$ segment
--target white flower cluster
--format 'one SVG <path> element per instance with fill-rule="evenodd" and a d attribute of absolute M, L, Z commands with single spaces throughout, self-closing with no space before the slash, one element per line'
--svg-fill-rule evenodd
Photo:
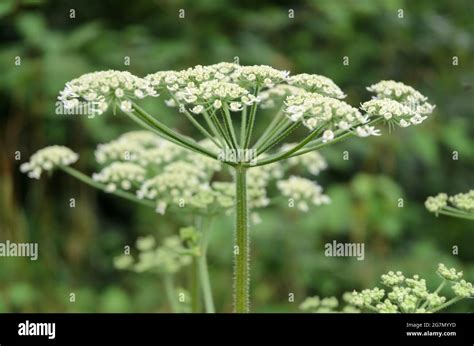
<path fill-rule="evenodd" d="M 99 144 L 95 152 L 95 156 L 98 163 L 103 164 L 108 162 L 121 161 L 127 161 L 139 164 L 144 167 L 153 166 L 154 168 L 170 162 L 179 157 L 181 157 L 188 152 L 179 146 L 172 143 L 161 138 L 149 131 L 133 131 L 124 134 L 116 139 L 104 144 Z"/>
<path fill-rule="evenodd" d="M 231 110 L 235 111 L 242 110 L 242 104 L 249 105 L 256 101 L 256 98 L 248 92 L 248 91 L 237 84 L 228 82 L 224 82 L 217 80 L 203 82 L 203 83 L 196 87 L 188 87 L 180 94 L 176 96 L 180 101 L 182 100 L 189 104 L 193 104 L 195 105 L 191 110 L 192 113 L 198 114 L 202 113 L 209 105 L 216 109 L 219 109 L 223 107 L 223 102 L 229 102 Z"/>
<path fill-rule="evenodd" d="M 345 98 L 346 96 L 338 86 L 330 79 L 326 77 L 320 75 L 303 73 L 304 74 L 300 74 L 292 76 L 288 79 L 288 83 L 297 87 L 304 89 L 309 92 L 313 93 L 317 93 L 326 96 L 339 99 Z"/>
<path fill-rule="evenodd" d="M 247 177 L 248 185 L 252 187 L 266 187 L 270 181 L 280 179 L 284 176 L 284 172 L 283 167 L 278 161 L 269 165 L 257 166 L 252 168 L 247 171 Z"/>
<path fill-rule="evenodd" d="M 452 268 L 448 269 L 444 264 L 440 263 L 438 266 L 437 272 L 440 276 L 446 280 L 451 281 L 456 281 L 462 278 L 463 276 L 463 271 L 459 272 L 454 268 Z"/>
<path fill-rule="evenodd" d="M 158 96 L 147 80 L 137 77 L 126 71 L 121 71 L 109 70 L 85 74 L 78 78 L 67 83 L 63 91 L 60 92 L 59 100 L 61 101 L 66 109 L 77 107 L 81 101 L 91 102 L 95 102 L 97 106 L 96 109 L 97 114 L 101 114 L 105 112 L 111 104 L 117 104 L 124 111 L 132 111 L 132 104 L 130 100 L 143 98 L 147 96 Z"/>
<path fill-rule="evenodd" d="M 410 86 L 404 84 L 400 82 L 396 82 L 392 80 L 384 80 L 377 83 L 367 87 L 367 90 L 376 94 L 377 99 L 391 99 L 396 100 L 404 104 L 423 104 L 428 99 L 419 92 Z"/>
<path fill-rule="evenodd" d="M 474 212 L 474 190 L 471 190 L 465 193 L 459 193 L 453 196 L 449 196 L 445 193 L 440 193 L 437 195 L 428 197 L 425 202 L 425 206 L 427 210 L 436 214 L 445 211 L 449 213 L 455 213 L 462 217 L 465 215 L 465 217 L 470 217 Z M 448 202 L 451 203 L 452 207 L 448 205 Z"/>
<path fill-rule="evenodd" d="M 402 272 L 398 271 L 395 273 L 391 271 L 386 274 L 383 274 L 381 277 L 383 284 L 387 286 L 395 286 L 400 284 L 404 282 L 405 278 Z"/>
<path fill-rule="evenodd" d="M 470 190 L 469 192 L 465 193 L 460 193 L 455 195 L 451 197 L 449 197 L 449 201 L 457 208 L 468 211 L 469 212 L 474 212 L 474 190 Z"/>
<path fill-rule="evenodd" d="M 340 313 L 338 312 L 347 313 L 359 313 L 360 310 L 351 305 L 347 305 L 343 306 L 341 310 L 337 310 L 339 307 L 339 302 L 336 297 L 332 297 L 320 298 L 319 296 L 307 297 L 299 306 L 299 309 L 304 312 L 317 313 Z M 346 304 L 351 300 L 352 294 L 346 291 L 343 296 L 343 300 Z"/>
<path fill-rule="evenodd" d="M 277 105 L 281 105 L 285 97 L 289 95 L 294 95 L 305 92 L 305 90 L 291 85 L 285 84 L 278 84 L 271 88 L 263 90 L 258 96 L 260 99 L 259 107 L 263 109 L 272 108 Z"/>
<path fill-rule="evenodd" d="M 392 290 L 386 293 L 383 289 L 376 288 L 372 289 L 366 289 L 361 292 L 354 291 L 351 295 L 349 302 L 354 306 L 371 311 L 383 313 L 419 313 L 434 312 L 444 308 L 443 304 L 447 301 L 446 297 L 439 295 L 438 289 L 434 292 L 429 292 L 426 285 L 426 280 L 422 279 L 416 274 L 411 278 L 405 278 L 402 272 L 392 272 L 382 275 L 382 283 Z M 462 298 L 473 297 L 474 291 L 472 284 L 461 279 L 463 272 L 457 272 L 454 268 L 448 269 L 443 264 L 439 264 L 437 273 L 444 279 L 452 282 L 451 288 L 456 296 Z"/>
<path fill-rule="evenodd" d="M 298 121 L 302 121 L 305 126 L 311 130 L 319 126 L 323 125 L 327 128 L 326 137 L 328 141 L 333 139 L 332 129 L 334 125 L 343 130 L 348 130 L 352 127 L 359 125 L 364 124 L 368 121 L 368 117 L 361 114 L 359 110 L 340 100 L 334 98 L 323 96 L 319 94 L 306 92 L 288 96 L 285 100 L 285 113 L 290 120 L 294 122 Z"/>
<path fill-rule="evenodd" d="M 78 154 L 65 146 L 53 145 L 39 150 L 31 156 L 29 161 L 22 164 L 20 167 L 21 172 L 27 173 L 30 178 L 39 179 L 43 171 L 51 171 L 61 166 L 67 166 L 75 163 L 78 159 Z"/>
<path fill-rule="evenodd" d="M 362 104 L 361 108 L 371 116 L 382 117 L 388 122 L 396 124 L 402 127 L 407 127 L 411 125 L 416 125 L 421 123 L 426 119 L 428 115 L 432 113 L 435 107 L 427 102 L 427 98 L 413 88 L 400 82 L 390 81 L 381 81 L 371 86 L 366 89 L 376 94 L 375 98 Z"/>
<path fill-rule="evenodd" d="M 164 168 L 163 172 L 150 179 L 144 181 L 137 193 L 138 198 L 145 198 L 157 201 L 157 213 L 165 214 L 166 209 L 169 204 L 181 205 L 190 204 L 193 200 L 193 196 L 203 189 L 209 189 L 208 182 L 205 182 L 206 174 L 197 167 L 189 163 L 181 161 L 177 161 L 168 165 Z"/>
<path fill-rule="evenodd" d="M 232 80 L 243 83 L 245 85 L 250 84 L 251 86 L 271 88 L 272 87 L 287 80 L 289 75 L 289 71 L 281 71 L 269 66 L 265 65 L 254 65 L 252 66 L 243 66 L 235 70 L 231 76 Z"/>
<path fill-rule="evenodd" d="M 277 70 L 269 66 L 264 65 L 242 66 L 235 64 L 225 62 L 207 66 L 200 65 L 180 71 L 162 71 L 146 76 L 145 79 L 157 90 L 166 89 L 174 93 L 180 90 L 199 87 L 200 84 L 210 81 L 237 84 L 246 87 L 270 87 L 283 82 L 288 78 L 289 72 Z"/>
<path fill-rule="evenodd" d="M 422 123 L 427 117 L 416 113 L 413 109 L 408 106 L 402 104 L 397 101 L 389 99 L 374 99 L 369 101 L 365 102 L 361 105 L 361 109 L 365 111 L 372 116 L 379 116 L 383 117 L 387 121 L 391 121 L 397 123 L 401 127 L 407 127 L 411 125 L 416 125 Z"/>
<path fill-rule="evenodd" d="M 302 155 L 296 156 L 288 158 L 285 163 L 290 167 L 299 166 L 303 167 L 309 171 L 313 175 L 317 175 L 328 167 L 327 163 L 323 156 L 317 151 L 312 151 Z M 295 144 L 285 143 L 281 148 L 281 152 L 286 152 L 296 145 Z"/>
<path fill-rule="evenodd" d="M 473 283 L 467 282 L 464 280 L 460 280 L 460 281 L 455 283 L 452 287 L 453 290 L 456 295 L 457 296 L 461 298 L 470 298 L 474 297 L 474 288 L 472 284 Z"/>
<path fill-rule="evenodd" d="M 235 187 L 233 183 L 229 182 L 213 182 L 212 187 L 216 194 L 215 195 L 216 200 L 220 205 L 225 206 L 229 208 L 234 206 L 235 202 Z M 262 208 L 268 206 L 269 202 L 266 191 L 266 186 L 260 186 L 257 184 L 253 184 L 249 182 L 247 189 L 247 199 L 248 205 L 250 209 Z"/>
<path fill-rule="evenodd" d="M 302 311 L 309 312 L 320 313 L 324 313 L 335 312 L 335 309 L 338 307 L 339 303 L 336 297 L 327 297 L 321 299 L 318 295 L 313 297 L 309 297 L 304 300 L 299 307 Z"/>
<path fill-rule="evenodd" d="M 308 211 L 310 205 L 314 205 L 318 206 L 323 204 L 327 204 L 330 202 L 330 198 L 322 193 L 322 187 L 315 182 L 301 177 L 291 176 L 286 180 L 281 180 L 277 182 L 277 186 L 283 196 L 293 200 L 298 209 L 304 212 Z"/>
<path fill-rule="evenodd" d="M 439 193 L 438 195 L 428 197 L 426 201 L 425 202 L 425 207 L 426 207 L 428 211 L 432 212 L 437 213 L 445 207 L 447 206 L 448 197 L 447 194 L 443 193 Z"/>
<path fill-rule="evenodd" d="M 174 274 L 183 267 L 189 265 L 192 261 L 193 252 L 188 247 L 184 246 L 183 241 L 179 236 L 172 236 L 164 239 L 163 244 L 157 248 L 155 239 L 151 236 L 137 238 L 136 247 L 139 253 L 136 260 L 130 255 L 122 255 L 114 258 L 114 264 L 117 269 L 122 270 L 132 270 L 139 273 L 150 271 L 165 274 Z"/>
<path fill-rule="evenodd" d="M 380 301 L 385 295 L 385 291 L 376 287 L 372 289 L 365 289 L 360 292 L 355 291 L 351 292 L 351 297 L 349 302 L 353 305 L 359 308 L 362 308 L 366 306 L 370 306 Z"/>
<path fill-rule="evenodd" d="M 98 173 L 93 174 L 92 179 L 106 185 L 106 192 L 114 192 L 117 188 L 117 186 L 124 190 L 128 190 L 132 188 L 132 186 L 139 186 L 144 181 L 146 173 L 144 168 L 136 164 L 129 162 L 114 162 L 104 168 Z"/>

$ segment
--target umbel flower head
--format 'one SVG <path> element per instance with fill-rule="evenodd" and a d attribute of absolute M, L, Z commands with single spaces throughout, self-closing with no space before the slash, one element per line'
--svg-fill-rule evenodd
<path fill-rule="evenodd" d="M 130 100 L 137 99 L 141 99 L 147 96 L 158 96 L 153 89 L 144 79 L 137 77 L 126 71 L 121 71 L 109 70 L 100 72 L 88 73 L 67 83 L 63 91 L 60 92 L 59 100 L 63 103 L 66 109 L 75 107 L 81 102 L 95 102 L 97 106 L 96 109 L 97 114 L 101 114 L 106 111 L 111 104 L 117 105 L 124 111 L 131 111 L 131 104 Z"/>
<path fill-rule="evenodd" d="M 78 160 L 78 154 L 68 148 L 63 146 L 53 145 L 39 150 L 30 158 L 29 162 L 23 163 L 20 167 L 21 172 L 27 173 L 30 178 L 39 179 L 43 171 L 51 171 L 59 167 L 71 165 Z"/>
<path fill-rule="evenodd" d="M 141 78 L 121 72 L 111 71 L 88 74 L 68 83 L 60 98 L 67 107 L 79 100 L 98 100 L 102 112 L 111 104 L 119 107 L 127 116 L 143 128 L 151 131 L 164 139 L 185 149 L 232 167 L 234 180 L 236 223 L 236 245 L 243 252 L 235 255 L 235 311 L 246 312 L 249 306 L 248 226 L 250 181 L 246 177 L 260 166 L 270 165 L 311 152 L 352 135 L 363 137 L 382 135 L 376 124 L 385 123 L 390 127 L 416 125 L 424 121 L 434 108 L 421 93 L 399 82 L 385 81 L 375 84 L 368 89 L 376 94 L 372 100 L 358 108 L 354 107 L 342 100 L 346 96 L 333 81 L 320 75 L 303 74 L 292 76 L 286 71 L 282 71 L 269 66 L 242 66 L 235 64 L 221 63 L 208 66 L 197 66 L 179 71 L 162 71 Z M 141 97 L 158 96 L 159 93 L 166 106 L 177 108 L 204 138 L 194 139 L 169 127 L 160 118 L 154 117 L 139 105 Z M 173 180 L 168 171 L 163 179 L 157 178 L 158 172 L 144 182 L 148 187 L 140 194 L 145 198 L 158 198 L 158 211 L 164 211 L 170 202 L 158 196 L 165 190 L 174 199 L 185 193 L 189 199 L 193 194 L 180 189 L 184 185 Z M 296 187 L 283 183 L 279 184 L 287 197 L 296 197 L 300 209 L 305 210 L 310 204 L 320 204 L 326 201 L 317 185 L 295 178 L 290 178 Z M 303 133 L 303 138 L 295 140 L 296 144 L 284 151 L 279 150 L 283 141 Z M 263 131 L 256 136 L 256 118 L 263 124 Z M 206 183 L 197 185 L 208 192 L 216 185 Z M 193 182 L 201 179 L 197 171 L 184 168 L 184 172 L 196 172 Z M 234 155 L 239 151 L 251 152 L 252 155 Z M 259 198 L 260 205 L 265 205 L 265 198 Z M 261 186 L 254 186 L 261 196 Z M 305 131 L 295 131 L 302 126 Z M 208 195 L 203 200 L 209 201 Z"/>
<path fill-rule="evenodd" d="M 207 66 L 199 65 L 179 71 L 160 71 L 141 78 L 122 71 L 106 71 L 87 74 L 68 83 L 59 98 L 68 106 L 81 100 L 99 102 L 101 113 L 111 104 L 118 107 L 139 124 L 154 131 L 165 139 L 217 160 L 219 150 L 236 149 L 254 149 L 264 165 L 276 158 L 286 159 L 335 140 L 348 133 L 361 137 L 376 136 L 382 134 L 375 124 L 385 123 L 392 127 L 396 125 L 402 127 L 419 124 L 424 121 L 434 108 L 421 93 L 403 83 L 392 81 L 382 81 L 367 88 L 376 95 L 373 99 L 362 104 L 360 108 L 353 107 L 343 101 L 346 96 L 332 80 L 320 75 L 303 73 L 291 76 L 288 71 L 282 71 L 266 65 L 243 66 L 231 63 L 220 63 Z M 204 148 L 198 141 L 194 141 L 171 129 L 139 107 L 137 103 L 142 97 L 162 95 L 167 106 L 178 107 L 205 138 L 215 143 L 215 148 Z M 264 155 L 297 128 L 301 124 L 309 129 L 310 135 L 302 142 L 298 142 L 286 151 L 269 157 Z M 257 109 L 277 109 L 266 131 L 251 145 Z M 238 120 L 234 113 L 240 113 L 240 141 L 235 130 Z M 225 161 L 230 165 L 238 164 L 239 160 L 235 161 Z"/>
<path fill-rule="evenodd" d="M 132 255 L 121 255 L 114 258 L 114 264 L 117 269 L 124 270 L 132 270 L 139 273 L 150 271 L 165 274 L 173 274 L 177 272 L 183 267 L 188 265 L 192 262 L 192 257 L 198 255 L 194 246 L 197 244 L 191 244 L 193 247 L 188 247 L 185 243 L 185 239 L 179 236 L 173 236 L 165 238 L 161 246 L 157 246 L 154 236 L 139 237 L 136 242 L 136 249 L 138 253 L 135 260 Z M 196 230 L 193 231 L 197 234 Z"/>
<path fill-rule="evenodd" d="M 462 273 L 453 268 L 449 269 L 443 264 L 439 264 L 437 273 L 444 280 L 439 287 L 434 292 L 430 292 L 427 286 L 425 279 L 421 279 L 419 275 L 415 275 L 410 278 L 405 276 L 399 271 L 395 272 L 391 271 L 381 276 L 382 284 L 388 288 L 387 290 L 376 287 L 372 289 L 365 289 L 359 292 L 356 291 L 352 292 L 348 301 L 352 305 L 359 309 L 371 312 L 390 313 L 418 313 L 437 312 L 458 301 L 464 298 L 474 297 L 474 289 L 472 284 L 462 279 Z M 449 300 L 444 296 L 440 295 L 441 290 L 446 283 L 450 283 L 451 289 L 455 296 Z"/>
<path fill-rule="evenodd" d="M 440 214 L 450 216 L 471 220 L 474 220 L 474 190 L 471 190 L 466 193 L 460 193 L 453 196 L 449 196 L 445 193 L 440 193 L 437 195 L 428 197 L 425 202 L 425 206 L 427 210 L 433 213 L 437 216 Z"/>

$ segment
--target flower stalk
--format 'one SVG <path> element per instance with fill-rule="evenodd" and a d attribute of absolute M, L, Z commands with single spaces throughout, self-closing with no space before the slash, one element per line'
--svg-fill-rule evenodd
<path fill-rule="evenodd" d="M 246 177 L 247 169 L 241 166 L 235 167 L 236 210 L 236 222 L 235 235 L 234 258 L 234 311 L 238 313 L 245 313 L 249 312 L 250 306 L 249 298 L 250 276 L 250 268 L 249 264 L 250 256 L 249 233 L 248 214 L 247 187 Z"/>

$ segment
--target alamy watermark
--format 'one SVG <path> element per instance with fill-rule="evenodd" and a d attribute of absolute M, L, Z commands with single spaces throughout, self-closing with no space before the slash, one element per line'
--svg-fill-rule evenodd
<path fill-rule="evenodd" d="M 356 257 L 360 261 L 364 260 L 365 256 L 365 243 L 338 243 L 335 239 L 330 243 L 325 243 L 325 256 L 330 257 Z"/>
<path fill-rule="evenodd" d="M 224 162 L 245 162 L 252 166 L 257 163 L 257 153 L 256 149 L 234 149 L 226 148 L 224 149 L 220 149 L 218 153 L 217 159 Z"/>
<path fill-rule="evenodd" d="M 92 101 L 90 102 L 71 102 L 65 106 L 64 102 L 58 101 L 55 104 L 55 114 L 60 115 L 84 115 L 89 119 L 93 118 L 101 113 L 99 107 L 99 102 Z"/>
<path fill-rule="evenodd" d="M 38 243 L 16 243 L 6 240 L 6 242 L 0 242 L 0 257 L 29 257 L 31 261 L 36 261 L 38 258 Z"/>

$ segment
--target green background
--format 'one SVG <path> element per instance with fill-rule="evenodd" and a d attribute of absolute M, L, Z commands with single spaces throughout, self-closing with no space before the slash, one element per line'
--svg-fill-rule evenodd
<path fill-rule="evenodd" d="M 140 235 L 154 234 L 159 239 L 175 233 L 189 221 L 176 216 L 162 217 L 149 210 L 94 190 L 57 171 L 51 179 L 32 180 L 19 173 L 19 164 L 45 145 L 62 144 L 80 153 L 81 158 L 76 167 L 91 174 L 97 168 L 92 156 L 96 146 L 136 127 L 125 117 L 108 113 L 92 120 L 54 114 L 56 99 L 65 82 L 88 72 L 114 68 L 143 76 L 151 72 L 233 60 L 237 56 L 242 64 L 266 64 L 295 73 L 318 73 L 332 78 L 348 95 L 348 102 L 355 105 L 371 97 L 364 87 L 383 79 L 400 80 L 423 92 L 437 107 L 431 118 L 418 127 L 398 129 L 379 138 L 353 139 L 322 150 L 330 165 L 317 179 L 332 199 L 332 204 L 302 213 L 277 205 L 261 212 L 262 223 L 252 228 L 252 311 L 271 312 L 297 312 L 299 303 L 308 295 L 341 296 L 343 292 L 377 285 L 381 274 L 391 269 L 424 276 L 433 290 L 439 284 L 435 272 L 438 261 L 463 269 L 468 280 L 474 281 L 474 223 L 445 217 L 436 218 L 425 210 L 423 203 L 427 196 L 443 191 L 452 194 L 473 189 L 474 143 L 473 111 L 474 107 L 474 2 L 466 0 L 434 1 L 308 1 L 276 2 L 195 0 L 191 1 L 0 1 L 0 241 L 39 242 L 40 256 L 36 262 L 21 258 L 0 258 L 0 311 L 49 312 L 63 311 L 138 312 L 168 311 L 161 282 L 156 275 L 119 272 L 113 268 L 112 258 Z M 208 255 L 218 311 L 231 311 L 232 245 L 232 218 L 221 217 L 215 225 Z M 365 242 L 366 259 L 324 257 L 324 243 L 333 241 Z M 168 123 L 187 132 L 192 131 L 185 119 L 174 111 L 149 102 L 146 108 L 155 114 L 167 113 Z M 463 300 L 448 311 L 473 311 L 473 300 Z M 342 160 L 343 151 L 349 150 L 351 160 Z M 76 303 L 69 303 L 69 293 L 76 293 Z M 69 208 L 68 201 L 76 197 L 76 208 Z M 295 293 L 295 303 L 288 302 L 288 293 Z M 452 246 L 459 246 L 459 255 L 452 255 Z M 179 9 L 185 9 L 185 18 L 179 18 Z M 130 66 L 124 66 L 124 57 L 130 57 Z M 15 160 L 15 151 L 21 151 L 21 160 Z M 404 208 L 397 207 L 398 199 L 403 198 Z M 16 56 L 21 57 L 21 65 L 15 66 Z M 349 65 L 343 65 L 343 57 L 349 57 Z M 451 159 L 454 151 L 458 152 L 458 160 Z M 75 9 L 75 18 L 70 18 L 70 9 Z M 294 10 L 294 18 L 289 18 L 289 9 Z M 458 58 L 458 65 L 453 65 L 453 56 Z"/>

